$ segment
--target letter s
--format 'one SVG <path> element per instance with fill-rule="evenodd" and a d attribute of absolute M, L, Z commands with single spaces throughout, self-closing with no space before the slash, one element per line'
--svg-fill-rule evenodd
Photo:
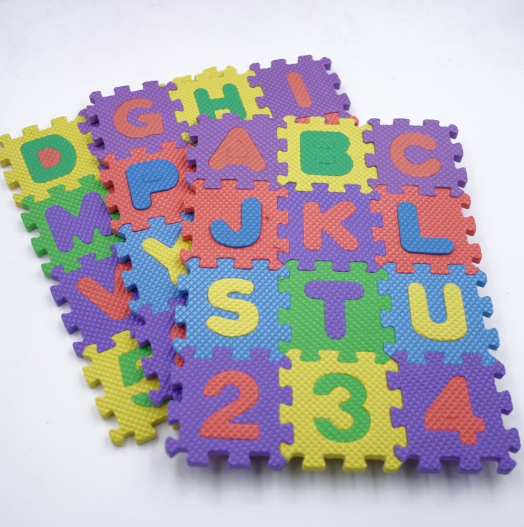
<path fill-rule="evenodd" d="M 259 317 L 259 313 L 257 307 L 252 303 L 244 300 L 229 298 L 230 293 L 239 293 L 243 295 L 248 295 L 254 292 L 254 284 L 248 280 L 232 278 L 225 278 L 216 281 L 208 288 L 208 299 L 211 305 L 219 309 L 237 314 L 238 318 L 234 320 L 216 316 L 212 316 L 207 320 L 206 325 L 210 330 L 220 335 L 228 337 L 237 337 L 244 336 L 255 330 L 258 325 Z"/>

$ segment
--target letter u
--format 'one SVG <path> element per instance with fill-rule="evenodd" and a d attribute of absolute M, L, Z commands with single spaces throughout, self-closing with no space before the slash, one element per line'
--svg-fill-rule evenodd
<path fill-rule="evenodd" d="M 423 285 L 419 283 L 411 283 L 408 288 L 408 294 L 412 325 L 415 331 L 422 336 L 431 340 L 443 342 L 447 342 L 459 340 L 465 336 L 467 332 L 467 323 L 461 291 L 457 285 L 449 283 L 444 286 L 443 293 L 447 317 L 445 322 L 439 323 L 435 323 L 430 317 L 426 291 Z"/>

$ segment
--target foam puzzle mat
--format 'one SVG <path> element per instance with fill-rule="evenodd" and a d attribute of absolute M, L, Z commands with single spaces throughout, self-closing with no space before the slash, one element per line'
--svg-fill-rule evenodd
<path fill-rule="evenodd" d="M 462 191 L 468 181 L 455 126 L 428 119 L 417 125 L 404 118 L 386 124 L 375 118 L 362 125 L 349 113 L 350 102 L 328 60 L 302 56 L 293 64 L 275 59 L 267 69 L 253 63 L 247 73 L 210 68 L 195 76 L 178 77 L 167 83 L 145 82 L 139 91 L 120 86 L 111 94 L 91 93 L 90 102 L 72 122 L 59 116 L 48 129 L 24 128 L 22 137 L 0 136 L 0 161 L 9 187 L 22 189 L 13 197 L 28 231 L 38 229 L 40 236 L 31 240 L 37 256 L 48 254 L 50 261 L 41 266 L 45 274 L 58 282 L 50 288 L 56 304 L 69 303 L 71 311 L 61 316 L 69 333 L 80 332 L 82 340 L 74 343 L 74 352 L 91 363 L 83 369 L 89 386 L 102 385 L 106 394 L 95 401 L 104 419 L 115 414 L 119 427 L 109 433 L 113 443 L 121 446 L 130 435 L 140 444 L 156 437 L 155 426 L 166 420 L 180 432 L 166 441 L 168 456 L 186 453 L 189 466 L 208 466 L 210 455 L 225 455 L 231 468 L 248 468 L 254 456 L 264 456 L 270 469 L 281 470 L 291 458 L 301 458 L 304 470 L 324 470 L 327 458 L 341 459 L 344 472 L 366 471 L 368 460 L 382 460 L 384 472 L 396 472 L 408 458 L 416 460 L 419 472 L 440 472 L 443 461 L 456 461 L 460 473 L 480 473 L 483 461 L 497 461 L 499 474 L 509 474 L 516 464 L 510 455 L 521 448 L 518 431 L 504 427 L 502 416 L 513 410 L 509 392 L 498 392 L 495 383 L 506 372 L 491 352 L 499 347 L 498 332 L 483 325 L 493 310 L 490 298 L 479 294 L 487 279 L 479 267 L 481 248 L 469 239 L 475 232 L 475 220 L 463 214 L 471 199 Z"/>

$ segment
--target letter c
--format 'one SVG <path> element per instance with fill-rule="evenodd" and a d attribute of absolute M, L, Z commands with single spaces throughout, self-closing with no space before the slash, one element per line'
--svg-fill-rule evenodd
<path fill-rule="evenodd" d="M 402 134 L 396 137 L 392 142 L 390 146 L 390 157 L 393 163 L 398 170 L 407 175 L 414 177 L 423 178 L 432 176 L 438 173 L 441 168 L 442 164 L 437 158 L 430 158 L 422 163 L 413 163 L 406 158 L 406 151 L 408 147 L 416 146 L 428 151 L 433 151 L 438 147 L 437 142 L 431 137 L 422 133 L 412 132 Z"/>

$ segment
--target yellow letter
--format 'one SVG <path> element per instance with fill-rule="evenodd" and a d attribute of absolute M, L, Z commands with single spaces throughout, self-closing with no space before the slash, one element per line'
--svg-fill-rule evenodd
<path fill-rule="evenodd" d="M 165 245 L 159 241 L 153 238 L 149 238 L 143 241 L 142 248 L 151 256 L 164 266 L 168 271 L 171 282 L 175 285 L 177 285 L 178 275 L 183 274 L 187 274 L 187 270 L 180 260 L 180 249 L 191 249 L 191 241 L 183 241 L 181 235 L 172 248 Z"/>
<path fill-rule="evenodd" d="M 212 283 L 208 290 L 208 300 L 214 307 L 237 314 L 238 318 L 234 320 L 224 318 L 217 316 L 212 316 L 207 320 L 206 324 L 209 329 L 220 335 L 228 337 L 237 337 L 246 335 L 255 330 L 258 325 L 259 317 L 258 309 L 253 303 L 243 300 L 230 298 L 228 295 L 232 293 L 239 293 L 245 295 L 251 294 L 254 290 L 254 284 L 247 280 L 232 278 L 225 278 Z"/>
<path fill-rule="evenodd" d="M 446 321 L 442 323 L 434 323 L 430 317 L 426 293 L 424 286 L 418 283 L 411 283 L 408 288 L 408 293 L 411 315 L 412 326 L 417 333 L 426 338 L 436 341 L 454 341 L 463 338 L 467 332 L 467 323 L 461 291 L 457 285 L 449 283 L 444 286 L 443 291 L 445 305 L 447 316 Z"/>

